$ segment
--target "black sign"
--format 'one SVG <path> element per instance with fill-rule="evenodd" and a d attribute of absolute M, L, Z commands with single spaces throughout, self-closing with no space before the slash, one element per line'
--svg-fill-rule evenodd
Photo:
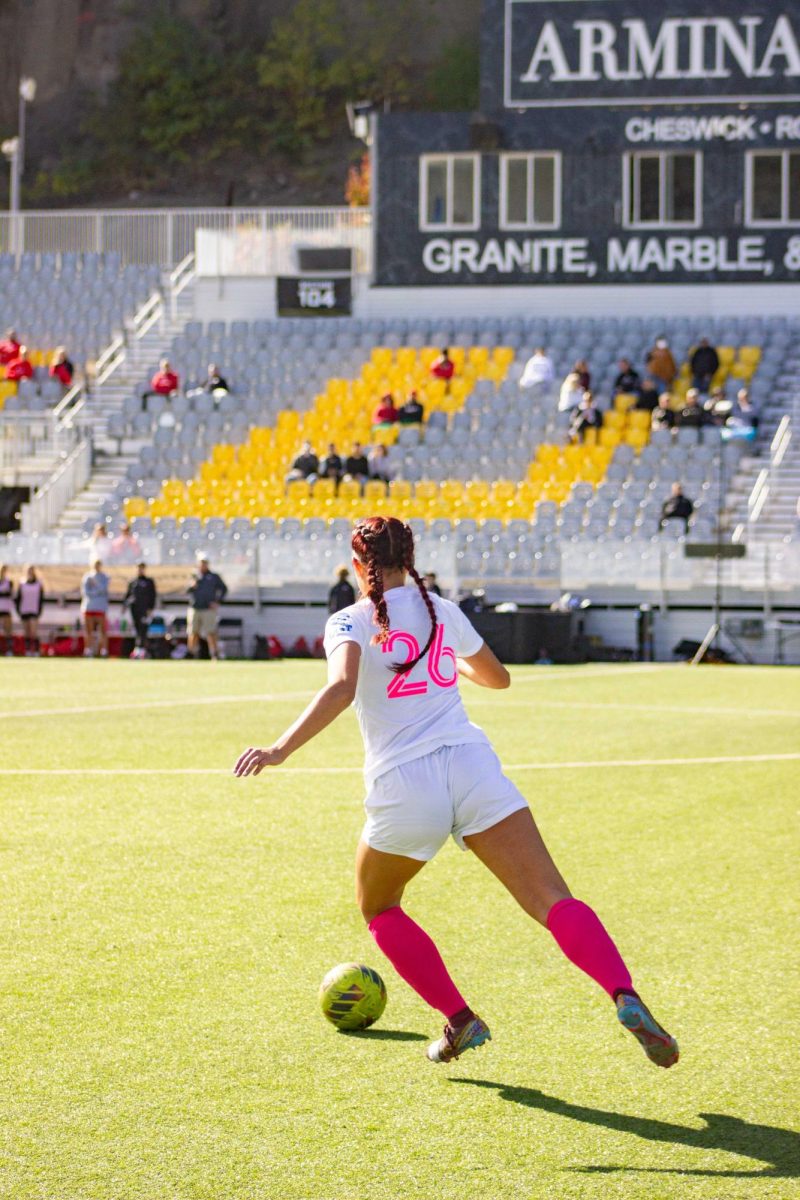
<path fill-rule="evenodd" d="M 279 316 L 295 317 L 300 316 L 349 316 L 352 310 L 351 277 L 278 277 L 276 281 L 277 287 L 277 311 Z"/>
<path fill-rule="evenodd" d="M 746 557 L 747 551 L 746 545 L 742 543 L 684 543 L 684 557 L 690 558 L 706 559 L 710 558 L 731 559 L 738 559 Z"/>
<path fill-rule="evenodd" d="M 601 102 L 625 105 L 769 101 L 800 102 L 800 15 L 794 0 L 767 5 L 749 0 L 717 0 L 710 6 L 697 0 L 670 0 L 670 5 L 614 0 L 505 0 L 504 57 L 504 104 L 510 108 L 592 105 Z"/>

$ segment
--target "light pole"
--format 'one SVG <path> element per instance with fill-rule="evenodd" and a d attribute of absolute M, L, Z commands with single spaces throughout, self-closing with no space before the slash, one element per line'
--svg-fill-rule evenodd
<path fill-rule="evenodd" d="M 31 77 L 21 77 L 19 85 L 19 100 L 18 133 L 19 144 L 18 149 L 18 170 L 21 177 L 25 167 L 25 139 L 26 105 L 35 100 L 37 86 L 36 80 Z"/>

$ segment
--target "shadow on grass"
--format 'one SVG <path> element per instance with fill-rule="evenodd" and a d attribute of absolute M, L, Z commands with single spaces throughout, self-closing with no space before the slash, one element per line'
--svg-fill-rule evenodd
<path fill-rule="evenodd" d="M 368 1028 L 361 1030 L 340 1030 L 339 1032 L 349 1037 L 361 1038 L 374 1040 L 397 1041 L 427 1041 L 426 1035 L 409 1031 Z"/>
<path fill-rule="evenodd" d="M 649 1118 L 629 1115 L 574 1104 L 532 1089 L 473 1079 L 452 1079 L 455 1083 L 496 1090 L 502 1099 L 590 1124 L 632 1134 L 652 1141 L 687 1146 L 693 1149 L 723 1151 L 763 1161 L 766 1165 L 764 1169 L 712 1170 L 689 1168 L 631 1168 L 623 1166 L 593 1166 L 573 1168 L 582 1173 L 613 1173 L 619 1171 L 736 1178 L 800 1178 L 800 1134 L 791 1130 L 751 1123 L 730 1115 L 711 1113 L 698 1114 L 706 1121 L 705 1129 L 696 1129 Z"/>

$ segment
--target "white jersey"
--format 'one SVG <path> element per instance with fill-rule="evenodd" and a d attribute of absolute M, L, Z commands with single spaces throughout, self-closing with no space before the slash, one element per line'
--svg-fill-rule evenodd
<path fill-rule="evenodd" d="M 390 666 L 414 659 L 427 642 L 430 632 L 430 614 L 417 587 L 396 587 L 385 592 L 391 633 L 384 645 L 371 645 L 371 640 L 378 632 L 373 603 L 365 598 L 329 617 L 323 645 L 328 656 L 344 642 L 354 642 L 362 649 L 354 703 L 365 747 L 365 778 L 368 788 L 384 772 L 443 747 L 469 743 L 490 744 L 485 733 L 468 719 L 458 689 L 456 658 L 476 655 L 484 641 L 458 607 L 451 602 L 431 594 L 437 617 L 436 637 L 428 652 L 409 674 L 394 674 Z"/>

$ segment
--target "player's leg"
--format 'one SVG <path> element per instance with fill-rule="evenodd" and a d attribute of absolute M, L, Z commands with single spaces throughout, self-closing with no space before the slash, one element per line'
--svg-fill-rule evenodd
<path fill-rule="evenodd" d="M 356 862 L 356 887 L 359 906 L 376 943 L 400 975 L 426 1003 L 443 1014 L 447 1021 L 443 1037 L 428 1048 L 428 1056 L 433 1061 L 452 1061 L 467 1049 L 476 1047 L 490 1038 L 488 1029 L 469 1007 L 453 981 L 435 944 L 428 934 L 404 912 L 401 906 L 405 885 L 424 867 L 424 861 L 377 850 L 362 840 L 359 844 Z"/>
<path fill-rule="evenodd" d="M 107 616 L 104 614 L 97 618 L 98 630 L 99 651 L 101 656 L 108 656 L 108 645 Z"/>
<path fill-rule="evenodd" d="M 651 1060 L 662 1066 L 671 1066 L 678 1058 L 677 1043 L 658 1024 L 643 1004 L 634 989 L 630 973 L 615 943 L 592 908 L 572 896 L 550 855 L 528 808 L 518 810 L 484 831 L 464 836 L 464 842 L 504 885 L 528 914 L 548 928 L 565 956 L 600 985 L 617 1005 L 619 1020 L 637 1037 Z"/>
<path fill-rule="evenodd" d="M 13 654 L 11 616 L 7 614 L 0 614 L 0 654 L 7 655 Z"/>

